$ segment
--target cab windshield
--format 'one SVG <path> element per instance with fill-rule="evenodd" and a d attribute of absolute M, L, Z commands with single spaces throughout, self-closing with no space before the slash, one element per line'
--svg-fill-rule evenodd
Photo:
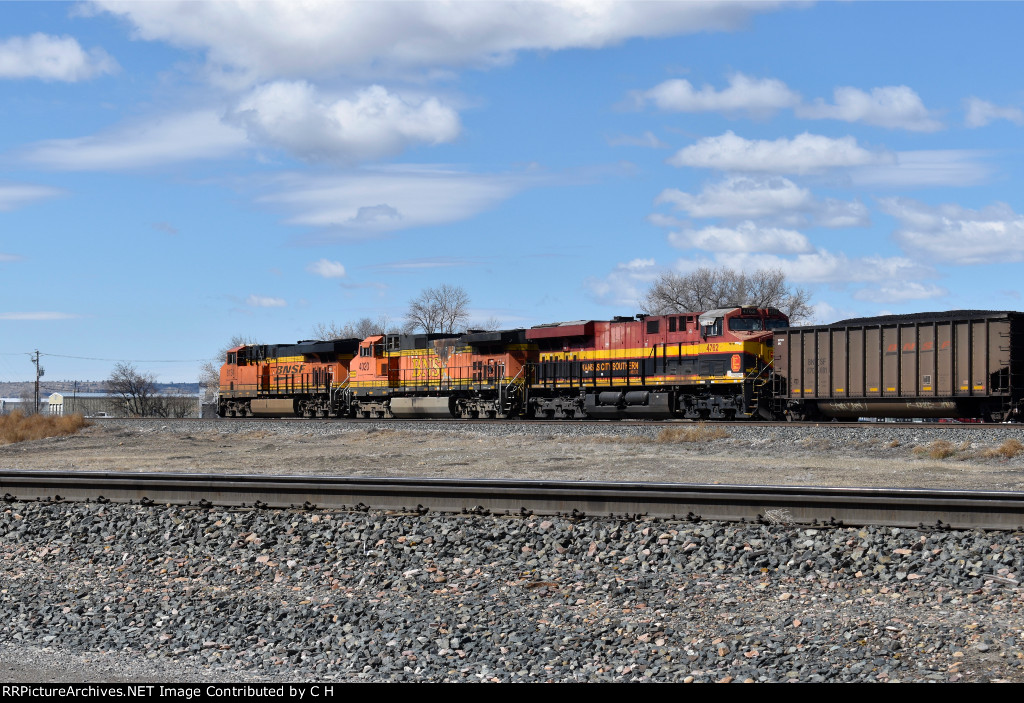
<path fill-rule="evenodd" d="M 747 332 L 752 331 L 760 331 L 763 329 L 762 320 L 759 318 L 752 318 L 734 317 L 729 320 L 729 329 L 732 331 L 743 331 Z"/>
<path fill-rule="evenodd" d="M 782 319 L 767 319 L 766 322 L 766 329 L 770 330 L 781 329 L 786 328 L 790 326 L 788 320 Z"/>

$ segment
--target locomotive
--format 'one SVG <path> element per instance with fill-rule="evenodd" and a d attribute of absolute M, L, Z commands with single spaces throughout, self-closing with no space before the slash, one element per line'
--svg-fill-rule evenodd
<path fill-rule="evenodd" d="M 1024 314 L 1011 312 L 967 311 L 859 319 L 816 327 L 790 327 L 786 315 L 773 307 L 740 306 L 699 312 L 560 322 L 519 329 L 448 334 L 381 334 L 362 339 L 307 341 L 284 345 L 244 345 L 229 350 L 221 370 L 218 412 L 222 417 L 278 416 L 390 418 L 709 419 L 813 420 L 866 417 L 972 417 L 991 421 L 1020 420 L 1024 411 Z"/>

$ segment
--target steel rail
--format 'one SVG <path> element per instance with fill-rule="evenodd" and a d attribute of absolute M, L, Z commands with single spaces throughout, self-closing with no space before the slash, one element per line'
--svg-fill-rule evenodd
<path fill-rule="evenodd" d="M 961 529 L 1017 530 L 1024 526 L 1024 493 L 913 489 L 582 482 L 565 481 L 341 477 L 1 470 L 0 492 L 7 503 L 38 500 L 105 501 L 124 503 L 287 508 L 331 508 L 431 512 L 600 516 L 645 516 L 695 520 L 754 521 L 858 525 L 939 526 Z"/>
<path fill-rule="evenodd" d="M 858 428 L 915 429 L 930 431 L 961 429 L 989 430 L 1003 428 L 1021 429 L 1022 423 L 943 422 L 881 421 L 847 422 L 815 420 L 786 422 L 782 421 L 742 420 L 725 421 L 713 420 L 702 421 L 678 418 L 652 419 L 630 418 L 606 419 L 579 418 L 557 420 L 516 418 L 494 419 L 440 418 L 317 418 L 291 417 L 198 418 L 119 417 L 115 418 L 85 418 L 90 422 L 105 424 L 127 423 L 136 424 L 170 424 L 197 422 L 226 425 L 245 423 L 256 423 L 268 425 L 275 423 L 291 424 L 308 423 L 320 425 L 342 424 L 409 423 L 427 426 L 448 424 L 465 426 L 510 424 L 527 426 L 564 427 L 584 426 L 623 427 L 641 426 L 660 427 L 703 424 L 716 427 L 731 428 L 753 427 L 783 429 L 803 429 L 817 427 L 832 429 Z"/>

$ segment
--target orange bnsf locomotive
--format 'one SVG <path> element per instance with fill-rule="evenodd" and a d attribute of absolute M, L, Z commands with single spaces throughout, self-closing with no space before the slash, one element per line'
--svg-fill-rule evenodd
<path fill-rule="evenodd" d="M 587 418 L 669 418 L 722 419 L 772 417 L 771 397 L 767 394 L 772 360 L 772 330 L 788 326 L 787 318 L 774 308 L 739 307 L 696 313 L 549 324 L 525 329 L 460 334 L 376 335 L 366 339 L 242 346 L 230 350 L 221 371 L 219 415 L 232 417 L 267 416 L 414 418 Z"/>
<path fill-rule="evenodd" d="M 359 345 L 359 340 L 333 340 L 282 345 L 245 345 L 228 350 L 226 360 L 220 371 L 218 413 L 222 417 L 274 416 L 337 417 L 347 408 L 345 389 L 348 383 L 349 367 Z"/>

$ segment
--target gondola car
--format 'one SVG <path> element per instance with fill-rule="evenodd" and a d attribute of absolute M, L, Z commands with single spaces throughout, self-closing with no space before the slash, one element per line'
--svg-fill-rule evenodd
<path fill-rule="evenodd" d="M 989 421 L 1021 420 L 1024 413 L 1024 314 L 1016 312 L 965 310 L 853 319 L 827 325 L 783 329 L 775 331 L 773 391 L 779 413 L 791 420 L 873 417 L 906 418 L 973 418 Z"/>

